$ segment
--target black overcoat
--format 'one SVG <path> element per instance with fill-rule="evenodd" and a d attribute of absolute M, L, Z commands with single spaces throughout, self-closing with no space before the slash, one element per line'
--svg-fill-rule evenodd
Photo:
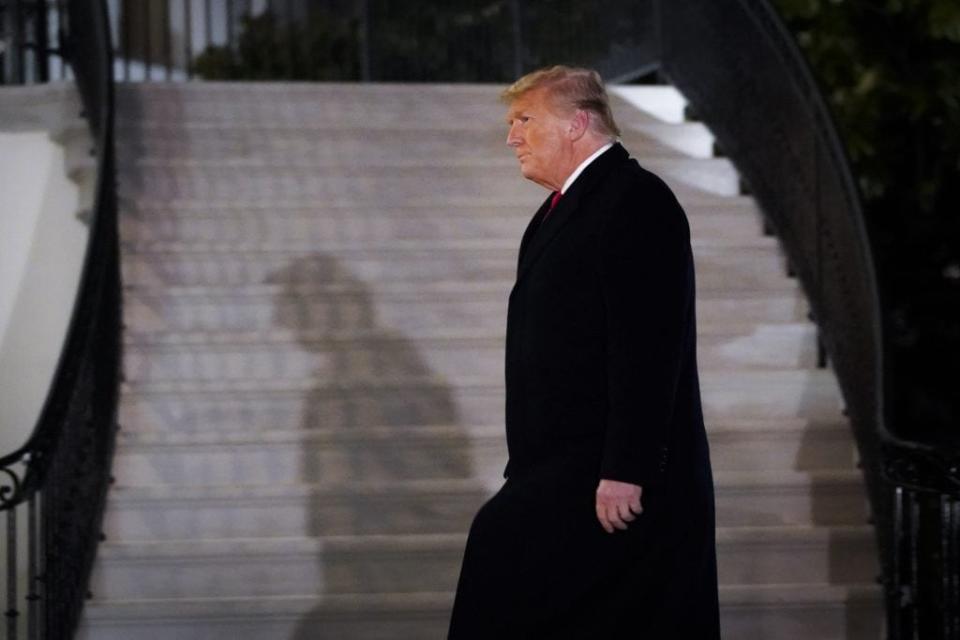
<path fill-rule="evenodd" d="M 509 298 L 506 351 L 506 430 L 509 456 L 503 488 L 480 509 L 470 529 L 450 627 L 449 640 L 535 638 L 673 638 L 714 640 L 719 637 L 713 486 L 697 376 L 694 269 L 686 216 L 669 188 L 616 144 L 586 167 L 547 216 L 549 198 L 533 217 L 521 241 L 517 279 Z M 644 513 L 624 531 L 605 533 L 595 515 L 595 489 L 601 477 L 642 485 Z"/>

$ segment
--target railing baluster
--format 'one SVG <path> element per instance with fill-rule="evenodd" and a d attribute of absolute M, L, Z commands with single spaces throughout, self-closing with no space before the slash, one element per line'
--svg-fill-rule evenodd
<path fill-rule="evenodd" d="M 161 8 L 162 12 L 161 19 L 162 30 L 163 64 L 165 68 L 164 72 L 164 76 L 167 81 L 171 80 L 172 70 L 172 42 L 170 8 L 171 10 L 170 0 L 161 0 Z"/>
<path fill-rule="evenodd" d="M 361 0 L 360 4 L 359 35 L 360 75 L 362 82 L 371 82 L 370 32 L 370 0 Z M 269 8 L 270 0 L 267 0 Z"/>
<path fill-rule="evenodd" d="M 523 73 L 524 66 L 523 61 L 522 13 L 520 0 L 510 0 L 510 7 L 512 22 L 513 65 L 513 74 L 515 78 L 519 78 Z"/>
<path fill-rule="evenodd" d="M 33 493 L 27 503 L 28 555 L 27 610 L 28 614 L 27 637 L 31 640 L 39 639 L 38 630 L 38 620 L 40 599 L 38 573 L 39 558 L 38 547 L 39 540 L 38 535 L 38 512 L 37 507 L 38 493 Z"/>
<path fill-rule="evenodd" d="M 0 4 L 0 86 L 6 85 L 9 74 L 7 68 L 9 61 L 9 54 L 10 42 L 7 38 L 12 32 L 8 25 L 9 15 L 9 7 L 5 4 Z"/>
<path fill-rule="evenodd" d="M 49 23 L 48 16 L 49 8 L 47 0 L 36 0 L 35 13 L 34 55 L 36 70 L 36 81 L 45 83 L 49 81 Z"/>
<path fill-rule="evenodd" d="M 957 502 L 948 495 L 940 495 L 940 550 L 942 567 L 941 586 L 942 592 L 941 597 L 943 605 L 941 611 L 942 618 L 941 623 L 944 637 L 948 640 L 956 640 L 960 632 L 958 628 L 957 612 L 958 606 L 957 599 L 960 595 L 958 591 L 958 569 L 957 542 L 957 531 L 958 523 Z"/>
<path fill-rule="evenodd" d="M 15 640 L 18 636 L 18 622 L 19 612 L 17 606 L 18 593 L 17 538 L 17 506 L 7 509 L 7 609 L 5 613 L 7 624 L 7 640 Z"/>
<path fill-rule="evenodd" d="M 904 520 L 903 497 L 903 487 L 897 485 L 893 490 L 892 528 L 893 542 L 893 553 L 891 573 L 888 577 L 887 590 L 896 594 L 895 598 L 888 597 L 888 600 L 896 600 L 896 605 L 888 608 L 887 614 L 888 626 L 892 637 L 897 637 L 902 627 L 903 609 L 902 602 L 903 566 Z"/>
<path fill-rule="evenodd" d="M 951 497 L 947 497 L 946 504 L 946 509 L 948 513 L 949 524 L 947 528 L 948 544 L 948 553 L 943 559 L 943 570 L 948 577 L 944 600 L 947 617 L 945 626 L 948 630 L 947 635 L 952 640 L 956 640 L 960 635 L 960 626 L 958 618 L 958 608 L 960 604 L 956 601 L 960 595 L 958 581 L 960 569 L 960 557 L 958 557 L 958 514 L 958 501 Z"/>
<path fill-rule="evenodd" d="M 131 64 L 130 37 L 131 24 L 130 17 L 130 4 L 131 0 L 121 0 L 121 18 L 120 35 L 122 44 L 123 58 L 123 81 L 130 81 L 130 68 Z"/>
<path fill-rule="evenodd" d="M 151 27 L 151 16 L 153 3 L 152 0 L 142 0 L 144 9 L 143 14 L 143 53 L 144 75 L 144 80 L 148 81 L 152 78 L 151 69 L 152 64 Z"/>
<path fill-rule="evenodd" d="M 293 4 L 292 0 L 286 0 L 286 15 L 287 43 L 288 63 L 285 75 L 286 78 L 292 78 L 295 61 L 295 57 L 294 26 L 295 22 L 293 12 Z"/>
<path fill-rule="evenodd" d="M 211 45 L 213 39 L 212 20 L 212 15 L 211 0 L 204 0 L 204 21 L 205 25 L 204 34 L 205 40 L 201 48 L 201 52 Z"/>
<path fill-rule="evenodd" d="M 184 54 L 185 56 L 184 69 L 187 79 L 192 79 L 192 67 L 193 51 L 192 47 L 193 31 L 193 22 L 192 18 L 193 6 L 192 0 L 183 0 L 184 22 Z"/>
<path fill-rule="evenodd" d="M 235 49 L 234 36 L 234 0 L 226 0 L 226 27 L 227 47 L 231 50 Z"/>
<path fill-rule="evenodd" d="M 951 496 L 950 503 L 951 518 L 950 537 L 950 543 L 951 553 L 948 562 L 944 564 L 945 570 L 951 577 L 950 590 L 947 602 L 951 613 L 951 624 L 952 636 L 954 640 L 960 639 L 960 500 Z"/>
<path fill-rule="evenodd" d="M 910 543 L 909 550 L 910 555 L 909 586 L 911 598 L 909 633 L 911 638 L 917 640 L 919 629 L 919 607 L 918 599 L 920 586 L 918 573 L 919 567 L 919 532 L 920 510 L 916 492 L 908 490 L 909 525 L 910 529 L 909 536 Z"/>
<path fill-rule="evenodd" d="M 64 22 L 66 14 L 66 9 L 64 5 L 65 0 L 55 0 L 56 29 L 57 37 L 56 45 L 59 57 L 59 62 L 58 79 L 62 81 L 66 78 L 67 72 L 67 65 L 64 46 L 65 45 L 64 38 L 66 31 Z"/>
<path fill-rule="evenodd" d="M 41 594 L 41 599 L 38 603 L 38 616 L 37 633 L 39 638 L 46 638 L 47 629 L 43 606 L 44 602 L 43 598 L 47 597 L 50 591 L 47 579 L 47 560 L 45 507 L 47 491 L 43 491 L 43 495 L 39 497 L 40 503 L 37 509 L 37 539 L 40 544 L 38 562 L 38 574 L 37 578 L 38 590 Z"/>
<path fill-rule="evenodd" d="M 8 77 L 10 82 L 14 84 L 20 84 L 24 83 L 23 48 L 24 41 L 22 16 L 20 0 L 12 0 L 9 9 L 7 28 L 7 33 L 11 33 L 10 42 L 10 47 L 7 53 L 9 70 Z"/>

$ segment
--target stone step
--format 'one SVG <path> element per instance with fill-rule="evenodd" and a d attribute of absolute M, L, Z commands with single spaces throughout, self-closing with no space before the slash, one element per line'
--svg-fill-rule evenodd
<path fill-rule="evenodd" d="M 374 291 L 362 286 L 349 290 L 341 287 L 265 285 L 225 287 L 126 288 L 124 295 L 124 315 L 128 336 L 152 338 L 165 332 L 274 332 L 280 330 L 335 332 L 351 330 L 368 331 L 376 329 L 399 332 L 411 338 L 435 336 L 453 328 L 463 332 L 501 332 L 505 329 L 507 300 L 512 281 L 492 282 L 440 288 L 412 286 L 401 283 L 373 283 Z M 784 292 L 748 292 L 711 295 L 705 292 L 697 298 L 698 329 L 701 333 L 726 330 L 727 326 L 741 331 L 751 323 L 771 324 L 805 322 L 808 306 L 795 287 L 795 281 L 784 281 Z"/>
<path fill-rule="evenodd" d="M 361 326 L 359 322 L 340 329 L 311 328 L 306 326 L 292 326 L 288 328 L 280 322 L 260 330 L 132 331 L 125 332 L 121 340 L 131 349 L 180 348 L 197 346 L 205 348 L 251 348 L 273 346 L 284 349 L 295 343 L 308 346 L 315 342 L 321 342 L 345 350 L 373 347 L 399 339 L 413 339 L 406 334 L 402 335 L 374 325 L 370 328 Z M 750 337 L 806 340 L 815 336 L 815 326 L 807 321 L 753 322 L 731 318 L 705 318 L 698 328 L 698 336 L 703 345 Z M 475 330 L 451 322 L 415 340 L 428 347 L 446 346 L 451 348 L 476 346 L 485 348 L 495 346 L 505 340 L 504 326 L 498 326 L 488 330 Z M 492 308 L 496 300 L 485 303 Z"/>
<path fill-rule="evenodd" d="M 453 593 L 418 593 L 325 595 L 321 597 L 308 595 L 247 598 L 137 600 L 89 601 L 85 608 L 85 618 L 77 640 L 256 640 L 287 638 L 303 639 L 316 637 L 317 629 L 322 629 L 325 637 L 340 640 L 440 640 L 446 637 Z M 827 584 L 800 585 L 724 585 L 720 587 L 721 627 L 726 638 L 761 638 L 765 640 L 795 640 L 802 637 L 823 640 L 876 640 L 882 636 L 882 607 L 879 586 L 868 584 L 843 585 Z"/>
<path fill-rule="evenodd" d="M 532 208 L 524 208 L 530 202 L 530 198 L 504 199 L 497 193 L 490 193 L 488 199 L 474 198 L 463 198 L 435 203 L 391 203 L 391 207 L 383 207 L 381 202 L 371 205 L 331 202 L 291 203 L 282 199 L 261 203 L 233 203 L 222 200 L 180 202 L 176 207 L 163 200 L 142 198 L 124 199 L 119 218 L 135 218 L 145 223 L 164 224 L 166 220 L 215 218 L 228 220 L 240 225 L 243 220 L 259 220 L 266 223 L 282 225 L 287 218 L 313 218 L 317 223 L 328 217 L 338 220 L 362 222 L 370 218 L 375 220 L 392 219 L 401 223 L 408 220 L 433 219 L 440 223 L 462 223 L 461 219 L 476 220 L 487 218 L 515 216 L 526 223 L 548 194 L 544 189 L 533 189 L 529 192 L 540 195 L 539 199 L 534 199 Z M 717 196 L 706 194 L 682 202 L 688 218 L 709 217 L 719 214 L 739 214 L 760 220 L 761 212 L 755 200 L 748 196 Z M 448 201 L 456 206 L 447 206 Z"/>
<path fill-rule="evenodd" d="M 680 123 L 686 119 L 686 108 L 689 102 L 681 92 L 669 85 L 610 85 L 607 89 L 612 106 L 616 107 L 630 118 L 635 119 L 639 118 L 648 119 L 652 116 L 657 121 L 668 123 Z"/>
<path fill-rule="evenodd" d="M 363 536 L 338 536 L 294 538 L 265 538 L 106 543 L 101 544 L 98 555 L 99 563 L 91 581 L 91 591 L 102 599 L 145 599 L 277 596 L 301 593 L 384 593 L 455 589 L 465 542 L 465 533 Z M 864 526 L 812 527 L 767 527 L 719 528 L 716 535 L 720 584 L 845 584 L 870 582 L 877 574 L 872 528 Z"/>
<path fill-rule="evenodd" d="M 126 284 L 136 286 L 192 286 L 266 284 L 309 284 L 314 286 L 338 283 L 359 286 L 365 281 L 410 281 L 415 282 L 445 280 L 476 282 L 514 279 L 517 271 L 517 248 L 497 249 L 438 248 L 418 250 L 393 249 L 317 252 L 290 247 L 280 250 L 235 251 L 230 248 L 198 247 L 194 252 L 186 245 L 170 252 L 147 252 L 123 251 L 123 276 Z M 777 247 L 731 249 L 702 247 L 696 250 L 697 286 L 700 292 L 779 292 L 784 290 L 784 261 Z"/>
<path fill-rule="evenodd" d="M 89 125 L 82 119 L 83 107 L 81 97 L 73 81 L 62 80 L 21 86 L 6 84 L 0 87 L 0 131 L 9 132 L 25 132 L 48 131 L 53 139 L 62 142 L 73 133 L 81 131 L 89 135 Z"/>
<path fill-rule="evenodd" d="M 253 166 L 299 164 L 337 168 L 371 165 L 409 165 L 501 159 L 515 163 L 513 151 L 506 145 L 507 128 L 500 118 L 487 122 L 487 127 L 462 130 L 435 128 L 423 122 L 420 128 L 371 129 L 366 127 L 320 126 L 310 123 L 282 127 L 266 122 L 254 127 L 230 121 L 215 124 L 186 121 L 141 123 L 129 122 L 115 130 L 119 158 L 143 166 L 149 166 L 158 161 L 190 161 L 236 163 Z M 689 142 L 691 132 L 683 125 L 659 125 L 645 122 L 625 129 L 621 140 L 634 156 L 645 159 L 685 157 L 680 148 Z M 670 147 L 656 137 L 669 139 L 675 131 L 679 144 Z M 709 155 L 694 155 L 689 157 L 708 159 Z M 648 127 L 652 135 L 644 134 Z"/>
<path fill-rule="evenodd" d="M 277 126 L 327 126 L 400 129 L 425 127 L 464 130 L 504 122 L 506 107 L 499 102 L 499 93 L 506 85 L 490 84 L 429 84 L 285 83 L 265 82 L 249 83 L 204 82 L 200 83 L 180 83 L 118 84 L 116 96 L 119 123 L 158 123 L 181 122 L 219 124 L 225 122 L 255 126 L 270 124 Z M 677 110 L 677 91 L 669 87 L 657 87 L 632 103 L 644 110 L 631 109 L 623 100 L 615 100 L 614 108 L 636 119 L 680 121 L 684 110 Z"/>
<path fill-rule="evenodd" d="M 460 161 L 437 159 L 411 160 L 402 165 L 369 164 L 318 166 L 312 163 L 273 165 L 246 163 L 222 163 L 213 161 L 151 162 L 126 163 L 118 166 L 118 193 L 124 197 L 163 197 L 173 199 L 227 200 L 238 203 L 267 203 L 283 197 L 303 203 L 347 199 L 352 202 L 363 201 L 376 193 L 381 196 L 380 207 L 386 202 L 413 204 L 449 196 L 471 195 L 479 198 L 499 190 L 520 197 L 534 192 L 542 195 L 542 189 L 523 179 L 515 159 L 507 157 L 495 159 L 478 158 Z M 727 159 L 651 158 L 643 161 L 642 165 L 661 176 L 677 192 L 698 191 L 719 196 L 737 196 L 740 188 L 739 176 Z"/>
<path fill-rule="evenodd" d="M 472 237 L 457 236 L 444 238 L 379 240 L 363 237 L 353 240 L 337 241 L 327 238 L 311 240 L 302 236 L 276 240 L 253 237 L 236 240 L 218 239 L 202 240 L 190 237 L 170 241 L 156 240 L 136 241 L 128 238 L 121 242 L 122 250 L 129 254 L 189 254 L 206 253 L 217 255 L 236 253 L 255 254 L 345 254 L 349 256 L 369 254 L 395 259 L 396 254 L 405 252 L 417 256 L 432 252 L 442 256 L 472 256 L 485 254 L 516 259 L 519 243 L 515 237 L 502 234 Z M 752 250 L 780 255 L 779 246 L 775 238 L 743 233 L 740 237 L 732 233 L 725 237 L 713 237 L 691 238 L 691 246 L 695 259 L 713 260 L 716 254 L 733 253 Z"/>
<path fill-rule="evenodd" d="M 332 211 L 351 209 L 367 209 L 381 214 L 402 216 L 404 212 L 412 209 L 427 210 L 448 210 L 455 216 L 458 210 L 468 211 L 477 208 L 500 208 L 509 207 L 530 216 L 544 201 L 548 194 L 540 187 L 530 182 L 513 177 L 497 186 L 491 183 L 492 190 L 484 191 L 485 185 L 470 185 L 466 189 L 414 190 L 389 193 L 389 207 L 386 207 L 383 185 L 375 180 L 345 180 L 338 188 L 328 190 L 320 197 L 315 196 L 305 197 L 295 189 L 281 189 L 270 193 L 268 197 L 251 196 L 237 199 L 230 194 L 200 197 L 185 195 L 142 194 L 137 191 L 136 180 L 130 180 L 130 188 L 118 194 L 121 216 L 143 211 L 172 210 L 188 212 L 201 210 L 229 215 L 236 210 L 269 210 L 275 208 Z M 752 202 L 749 197 L 739 195 L 723 196 L 699 190 L 673 186 L 678 200 L 685 209 L 716 207 L 717 211 Z"/>
<path fill-rule="evenodd" d="M 642 148 L 636 145 L 641 141 L 649 141 L 687 157 L 702 158 L 715 158 L 715 138 L 704 124 L 696 122 L 683 122 L 677 123 L 652 120 L 648 117 L 637 118 L 621 110 L 616 116 L 618 125 L 621 129 L 625 143 L 632 153 L 636 149 L 635 155 L 640 158 L 644 157 Z M 616 106 L 613 111 L 617 113 Z"/>
<path fill-rule="evenodd" d="M 97 597 L 85 604 L 82 623 L 76 640 L 312 640 L 320 638 L 334 640 L 442 640 L 447 635 L 453 593 L 430 593 L 289 595 L 274 597 L 234 598 L 133 599 L 103 600 Z"/>
<path fill-rule="evenodd" d="M 426 108 L 422 99 L 413 94 L 389 96 L 377 91 L 338 92 L 330 87 L 311 86 L 306 90 L 279 91 L 237 90 L 233 87 L 195 92 L 184 92 L 144 85 L 117 90 L 116 103 L 118 127 L 150 128 L 154 126 L 185 125 L 206 125 L 221 126 L 228 121 L 233 127 L 278 128 L 349 128 L 373 131 L 406 129 L 421 130 L 425 129 L 457 131 L 484 130 L 499 124 L 506 136 L 505 107 L 498 102 L 498 88 L 477 91 L 460 99 L 438 104 L 436 108 Z"/>
<path fill-rule="evenodd" d="M 274 115 L 290 115 L 290 109 L 309 109 L 304 115 L 347 116 L 363 108 L 368 113 L 394 114 L 398 110 L 408 110 L 404 115 L 421 115 L 405 120 L 411 126 L 422 125 L 425 110 L 431 110 L 428 120 L 451 110 L 467 108 L 497 110 L 502 121 L 504 107 L 499 100 L 500 92 L 508 85 L 495 83 L 372 83 L 259 81 L 255 82 L 203 81 L 188 83 L 118 83 L 116 96 L 119 110 L 135 115 L 137 121 L 152 121 L 148 108 L 162 112 L 161 122 L 177 115 L 208 115 L 213 122 L 232 121 L 234 115 L 258 116 L 269 123 Z M 674 87 L 667 85 L 609 85 L 608 90 L 613 105 L 634 118 L 644 118 L 673 123 L 685 120 L 686 98 Z M 217 112 L 216 107 L 232 107 L 235 113 Z M 465 127 L 471 123 L 459 123 Z"/>
<path fill-rule="evenodd" d="M 116 485 L 111 491 L 103 529 L 108 540 L 130 541 L 389 534 L 443 533 L 466 532 L 480 505 L 502 485 L 502 460 L 486 479 L 400 479 L 341 481 L 324 484 L 278 484 L 258 485 L 242 482 L 226 485 L 203 485 L 200 476 L 195 482 L 144 486 L 128 486 L 129 473 L 120 453 Z M 741 472 L 715 471 L 716 524 L 721 527 L 801 525 L 807 526 L 864 525 L 869 517 L 860 471 L 847 469 L 803 472 L 780 470 Z"/>
<path fill-rule="evenodd" d="M 402 379 L 375 381 L 337 380 L 225 381 L 175 381 L 123 384 L 119 422 L 144 430 L 181 431 L 323 428 L 369 426 L 477 424 L 501 424 L 504 416 L 503 383 L 474 380 L 449 381 L 435 376 L 406 376 Z M 746 418 L 775 418 L 798 417 L 813 420 L 836 421 L 843 405 L 832 370 L 743 370 L 731 374 L 724 371 L 702 371 L 701 390 L 707 422 Z"/>
<path fill-rule="evenodd" d="M 425 214 L 414 212 L 406 217 L 390 212 L 359 210 L 340 212 L 279 208 L 272 211 L 241 210 L 230 216 L 176 214 L 167 211 L 153 212 L 160 215 L 125 215 L 120 218 L 121 236 L 125 247 L 159 247 L 166 243 L 184 242 L 230 244 L 237 246 L 248 246 L 310 242 L 318 251 L 345 246 L 364 246 L 368 247 L 405 246 L 421 243 L 500 243 L 516 249 L 532 213 L 492 209 L 474 209 L 475 215 L 445 216 L 442 209 Z M 760 220 L 750 212 L 705 210 L 701 208 L 688 216 L 693 246 L 774 246 L 777 240 L 760 234 Z"/>
<path fill-rule="evenodd" d="M 507 456 L 503 427 L 453 426 L 445 427 L 390 427 L 386 428 L 270 430 L 187 433 L 122 430 L 113 468 L 116 479 L 125 486 L 176 485 L 258 485 L 420 479 L 475 479 L 489 486 L 498 485 Z M 857 457 L 849 427 L 843 423 L 823 423 L 796 419 L 776 421 L 742 420 L 707 424 L 713 470 L 720 471 L 811 471 L 852 469 Z"/>
<path fill-rule="evenodd" d="M 505 340 L 502 333 L 471 334 L 452 328 L 428 337 L 414 339 L 387 329 L 335 334 L 313 331 L 285 331 L 268 334 L 169 334 L 152 339 L 128 338 L 124 356 L 126 379 L 134 383 L 173 380 L 243 380 L 247 381 L 304 379 L 325 380 L 339 378 L 374 380 L 399 376 L 438 375 L 448 380 L 473 379 L 500 380 L 503 374 Z M 755 325 L 742 332 L 701 333 L 698 340 L 698 363 L 703 370 L 784 369 L 816 367 L 816 326 L 799 324 Z"/>
<path fill-rule="evenodd" d="M 884 616 L 880 587 L 869 582 L 855 585 L 821 584 L 799 585 L 736 585 L 720 586 L 721 629 L 725 638 L 757 638 L 765 640 L 794 640 L 800 638 L 823 640 L 878 640 L 883 638 Z"/>

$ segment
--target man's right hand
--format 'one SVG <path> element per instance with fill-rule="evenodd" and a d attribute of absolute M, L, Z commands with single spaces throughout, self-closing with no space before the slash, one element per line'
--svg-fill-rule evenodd
<path fill-rule="evenodd" d="M 642 487 L 634 484 L 612 480 L 602 479 L 599 484 L 596 493 L 596 513 L 599 521 L 607 533 L 614 533 L 615 529 L 626 530 L 629 522 L 633 521 L 643 511 L 641 503 Z"/>

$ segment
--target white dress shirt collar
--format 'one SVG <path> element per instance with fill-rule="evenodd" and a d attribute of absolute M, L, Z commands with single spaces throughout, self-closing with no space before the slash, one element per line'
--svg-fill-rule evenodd
<path fill-rule="evenodd" d="M 581 163 L 570 175 L 566 180 L 560 191 L 561 194 L 565 193 L 573 183 L 586 168 L 587 166 L 603 153 L 612 147 L 615 142 L 609 142 L 598 149 Z"/>

